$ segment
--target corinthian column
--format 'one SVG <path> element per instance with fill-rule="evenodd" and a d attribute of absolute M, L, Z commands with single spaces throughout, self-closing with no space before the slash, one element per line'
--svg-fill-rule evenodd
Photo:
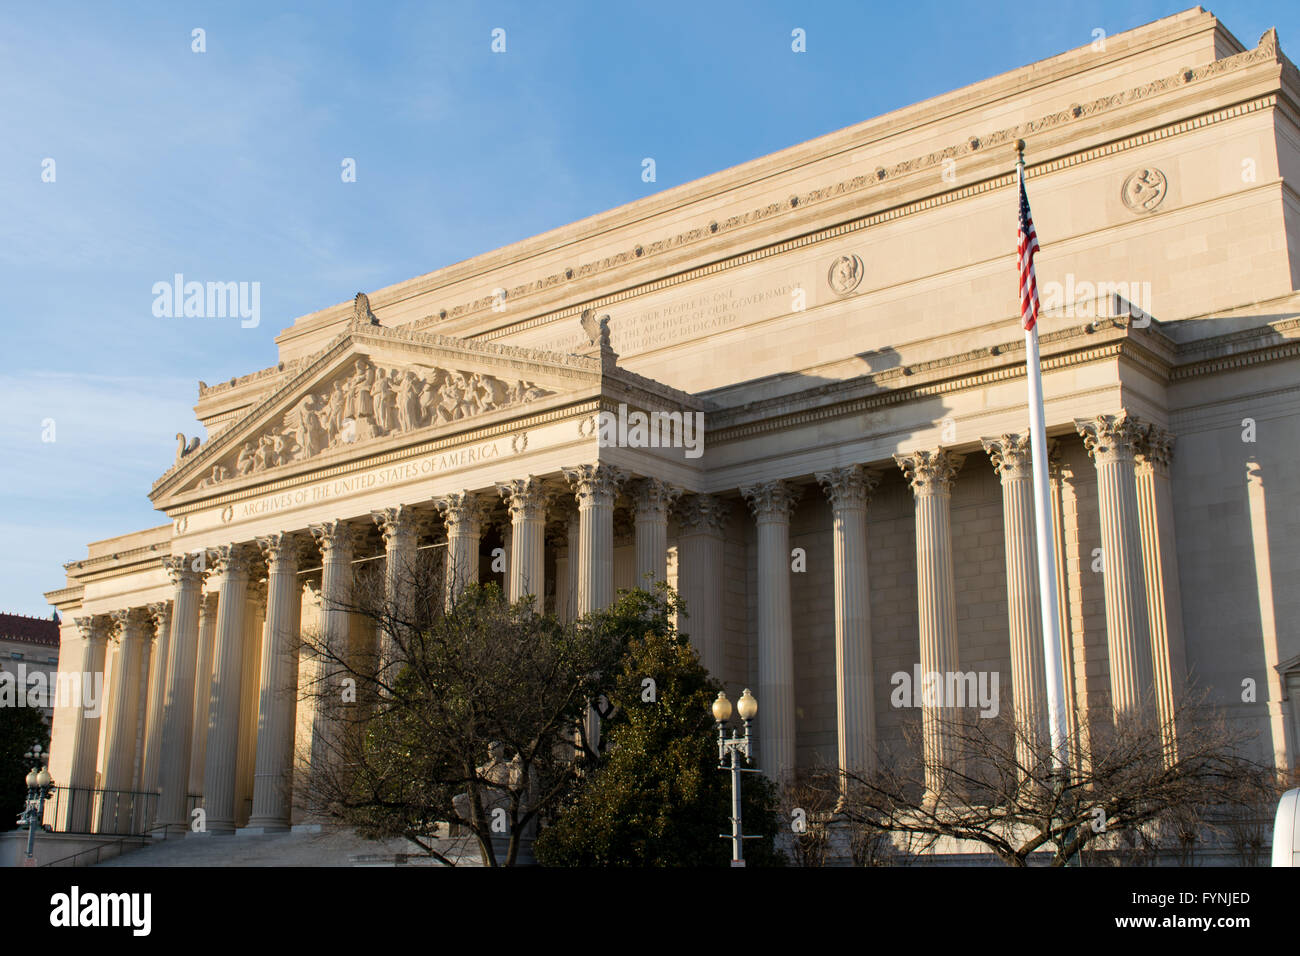
<path fill-rule="evenodd" d="M 569 556 L 571 574 L 576 570 L 578 585 L 575 617 L 579 618 L 593 611 L 608 607 L 614 599 L 613 573 L 613 519 L 614 503 L 619 487 L 627 477 L 622 471 L 611 466 L 599 464 L 586 464 L 561 470 L 572 489 L 578 506 L 578 549 Z M 593 752 L 599 749 L 600 717 L 595 707 L 588 707 L 586 735 Z"/>
<path fill-rule="evenodd" d="M 100 788 L 107 791 L 100 802 L 98 833 L 126 833 L 131 827 L 131 799 L 129 795 L 135 764 L 135 730 L 140 717 L 140 668 L 144 661 L 145 624 L 143 610 L 133 609 L 126 611 L 114 611 L 110 615 L 117 630 L 119 643 L 108 695 L 108 724 L 104 738 L 104 775 Z"/>
<path fill-rule="evenodd" d="M 692 495 L 677 505 L 679 566 L 678 571 L 679 592 L 684 606 L 685 626 L 679 624 L 701 656 L 702 663 L 712 676 L 721 679 L 725 668 L 721 607 L 724 572 L 724 532 L 731 510 L 725 501 L 712 495 Z"/>
<path fill-rule="evenodd" d="M 641 478 L 633 482 L 630 489 L 635 507 L 635 519 L 636 587 L 651 590 L 658 583 L 667 580 L 667 513 L 682 492 L 661 479 Z"/>
<path fill-rule="evenodd" d="M 318 666 L 314 691 L 316 701 L 315 724 L 313 728 L 311 757 L 313 772 L 327 773 L 337 764 L 343 740 L 344 692 L 343 678 L 350 658 L 351 612 L 353 578 L 352 563 L 357 536 L 355 531 L 345 520 L 333 520 L 322 524 L 312 525 L 310 529 L 323 556 L 320 624 L 321 653 L 317 655 Z"/>
<path fill-rule="evenodd" d="M 112 622 L 106 615 L 79 617 L 75 619 L 82 643 L 80 666 L 75 688 L 74 733 L 68 785 L 71 791 L 66 827 L 69 832 L 90 832 L 92 795 L 96 782 L 95 778 L 99 744 L 100 718 L 104 704 L 103 677 L 108 637 Z"/>
<path fill-rule="evenodd" d="M 867 507 L 872 491 L 879 482 L 879 476 L 857 464 L 816 474 L 832 504 L 833 514 L 837 731 L 839 769 L 843 773 L 862 773 L 874 767 L 876 748 L 874 714 L 871 618 L 866 519 Z"/>
<path fill-rule="evenodd" d="M 296 722 L 302 591 L 297 575 L 302 539 L 292 534 L 278 533 L 257 540 L 268 563 L 266 628 L 261 661 L 256 755 L 252 812 L 248 826 L 266 831 L 286 830 L 290 827 L 293 756 Z"/>
<path fill-rule="evenodd" d="M 198 646 L 195 654 L 192 741 L 190 750 L 188 795 L 202 797 L 204 790 L 204 774 L 206 763 L 206 748 L 210 716 L 213 669 L 213 654 L 216 641 L 216 631 L 218 596 L 214 590 L 199 594 L 198 629 Z"/>
<path fill-rule="evenodd" d="M 262 565 L 250 548 L 249 557 L 250 575 L 246 597 L 241 669 L 236 777 L 235 820 L 237 828 L 246 825 L 251 810 L 260 689 L 260 666 L 263 648 L 267 598 L 266 584 L 261 580 Z"/>
<path fill-rule="evenodd" d="M 570 468 L 563 468 L 562 472 L 574 492 L 579 511 L 578 588 L 577 612 L 580 617 L 592 611 L 605 608 L 613 602 L 613 508 L 618 489 L 627 476 L 618 469 L 604 464 L 588 464 Z"/>
<path fill-rule="evenodd" d="M 449 608 L 465 588 L 479 582 L 479 552 L 482 529 L 483 507 L 479 497 L 472 491 L 448 494 L 435 499 L 435 503 L 444 521 L 448 537 L 445 570 L 446 603 Z"/>
<path fill-rule="evenodd" d="M 509 547 L 508 596 L 512 603 L 530 595 L 539 614 L 544 608 L 545 592 L 544 580 L 545 564 L 544 554 L 546 513 L 549 495 L 541 480 L 530 475 L 527 479 L 518 479 L 496 485 L 498 492 L 507 505 L 511 520 L 511 542 Z"/>
<path fill-rule="evenodd" d="M 247 596 L 251 555 L 246 545 L 231 544 L 222 546 L 210 552 L 213 563 L 213 574 L 219 595 L 204 779 L 204 807 L 208 833 L 231 834 L 235 830 L 241 687 L 244 668 L 244 652 Z"/>
<path fill-rule="evenodd" d="M 141 791 L 155 795 L 158 791 L 165 695 L 171 632 L 172 604 L 170 600 L 150 604 L 147 609 L 152 627 L 153 649 L 151 653 L 144 748 L 141 770 Z M 157 806 L 147 807 L 146 822 L 152 823 L 156 816 Z"/>
<path fill-rule="evenodd" d="M 1103 573 L 1112 705 L 1116 715 L 1132 712 L 1143 706 L 1152 688 L 1150 633 L 1135 466 L 1136 447 L 1145 435 L 1145 426 L 1122 410 L 1118 415 L 1102 415 L 1090 420 L 1076 420 L 1076 425 L 1097 468 L 1103 560 Z"/>
<path fill-rule="evenodd" d="M 1171 760 L 1177 757 L 1177 738 L 1174 708 L 1186 679 L 1186 664 L 1170 473 L 1174 436 L 1158 426 L 1150 426 L 1136 452 L 1136 480 L 1141 526 L 1141 538 L 1145 571 L 1155 695 L 1159 718 L 1164 729 L 1167 754 Z"/>
<path fill-rule="evenodd" d="M 957 717 L 954 701 L 944 699 L 949 676 L 959 670 L 950 506 L 951 484 L 965 457 L 939 448 L 929 451 L 919 450 L 909 455 L 894 455 L 911 486 L 915 502 L 915 530 L 918 585 L 918 615 L 922 685 L 912 691 L 922 702 L 922 728 L 927 796 L 932 801 L 942 789 L 956 757 L 946 729 Z"/>
<path fill-rule="evenodd" d="M 382 535 L 385 545 L 385 614 L 393 620 L 391 628 L 381 628 L 380 638 L 378 678 L 382 681 L 396 677 L 396 673 L 388 675 L 388 668 L 403 655 L 400 645 L 407 638 L 400 630 L 400 622 L 411 624 L 414 611 L 414 587 L 416 583 L 416 560 L 418 532 L 416 515 L 410 506 L 400 505 L 372 512 L 372 516 Z"/>
<path fill-rule="evenodd" d="M 195 701 L 195 675 L 199 609 L 204 573 L 204 562 L 182 555 L 164 559 L 163 564 L 174 584 L 172 628 L 163 722 L 158 821 L 167 825 L 169 832 L 186 832 L 189 822 L 187 801 Z"/>
<path fill-rule="evenodd" d="M 1040 597 L 1037 564 L 1031 438 L 1025 435 L 1009 434 L 983 440 L 983 445 L 1002 483 L 1007 598 L 1014 714 L 1017 731 L 1017 759 L 1023 771 L 1032 771 L 1035 756 L 1047 752 L 1044 748 L 1050 743 Z"/>
<path fill-rule="evenodd" d="M 790 578 L 789 522 L 791 513 L 802 493 L 798 487 L 784 481 L 776 480 L 740 488 L 755 517 L 757 526 L 758 606 L 759 735 L 758 742 L 761 769 L 773 780 L 778 780 L 795 769 L 795 716 Z"/>

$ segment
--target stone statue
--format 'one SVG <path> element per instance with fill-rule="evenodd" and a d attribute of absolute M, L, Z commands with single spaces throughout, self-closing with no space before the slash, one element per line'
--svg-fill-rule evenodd
<path fill-rule="evenodd" d="M 198 449 L 201 443 L 200 439 L 196 435 L 187 445 L 185 441 L 185 437 L 183 433 L 176 433 L 177 444 L 178 442 L 175 462 L 179 464 L 182 458 L 192 453 Z"/>
<path fill-rule="evenodd" d="M 364 324 L 379 326 L 380 323 L 372 311 L 368 297 L 365 293 L 358 292 L 354 299 L 354 317 L 357 322 Z"/>
<path fill-rule="evenodd" d="M 237 457 L 236 468 L 238 475 L 242 476 L 250 474 L 255 470 L 256 464 L 256 451 L 251 442 L 246 442 L 242 447 Z"/>

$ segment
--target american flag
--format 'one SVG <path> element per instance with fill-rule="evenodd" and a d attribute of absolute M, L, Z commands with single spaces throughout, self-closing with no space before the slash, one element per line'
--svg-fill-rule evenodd
<path fill-rule="evenodd" d="M 1019 185 L 1019 199 L 1018 248 L 1020 301 L 1023 327 L 1025 331 L 1033 330 L 1038 319 L 1039 305 L 1034 264 L 1034 257 L 1039 247 L 1024 183 L 1023 171 L 1018 175 Z"/>

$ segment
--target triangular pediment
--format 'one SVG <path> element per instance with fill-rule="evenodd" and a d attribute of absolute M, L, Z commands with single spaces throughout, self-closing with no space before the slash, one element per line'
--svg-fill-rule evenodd
<path fill-rule="evenodd" d="M 208 488 L 217 493 L 271 472 L 277 473 L 313 461 L 370 449 L 384 440 L 399 440 L 492 421 L 574 391 L 600 386 L 600 365 L 597 359 L 460 339 L 435 334 L 355 324 L 298 373 L 211 440 L 186 456 L 155 484 L 151 499 Z"/>

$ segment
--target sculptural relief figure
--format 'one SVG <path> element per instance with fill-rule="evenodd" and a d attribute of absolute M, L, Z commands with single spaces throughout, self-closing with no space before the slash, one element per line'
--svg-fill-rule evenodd
<path fill-rule="evenodd" d="M 218 483 L 224 480 L 228 477 L 228 470 L 222 466 L 214 466 L 209 476 L 199 481 L 198 487 L 207 487 Z"/>
<path fill-rule="evenodd" d="M 374 413 L 376 433 L 381 435 L 389 433 L 396 427 L 396 392 L 386 372 L 382 369 L 378 369 L 371 387 L 371 397 Z"/>
<path fill-rule="evenodd" d="M 422 425 L 435 421 L 438 401 L 438 391 L 431 382 L 425 381 L 419 397 L 420 415 Z"/>
<path fill-rule="evenodd" d="M 251 442 L 246 442 L 241 448 L 237 457 L 236 470 L 238 475 L 243 476 L 253 472 L 256 464 L 256 453 L 254 447 Z"/>
<path fill-rule="evenodd" d="M 306 458 L 314 456 L 324 449 L 328 442 L 328 434 L 322 422 L 321 413 L 316 407 L 316 396 L 308 394 L 296 407 L 285 425 L 294 432 L 299 452 L 298 458 Z"/>
<path fill-rule="evenodd" d="M 340 440 L 344 415 L 345 399 L 341 383 L 336 381 L 328 399 L 326 411 L 326 427 L 330 445 L 332 446 Z"/>
<path fill-rule="evenodd" d="M 492 376 L 482 376 L 483 395 L 479 402 L 481 410 L 485 411 L 497 408 L 507 403 L 508 399 L 508 389 L 504 382 Z"/>
<path fill-rule="evenodd" d="M 512 385 L 487 373 L 438 368 L 412 369 L 383 369 L 361 356 L 334 381 L 303 397 L 281 419 L 280 426 L 244 443 L 228 467 L 217 466 L 196 484 L 206 488 L 235 474 L 242 476 L 313 457 L 339 445 L 456 421 L 543 397 L 552 393 L 532 382 L 517 379 Z M 186 446 L 180 435 L 178 452 L 188 453 L 198 448 L 198 438 Z"/>
<path fill-rule="evenodd" d="M 420 387 L 419 380 L 413 372 L 407 370 L 403 375 L 397 392 L 397 413 L 399 428 L 403 431 L 408 431 L 418 427 L 420 423 Z"/>
<path fill-rule="evenodd" d="M 453 379 L 449 379 L 439 388 L 439 396 L 440 400 L 437 410 L 437 423 L 443 423 L 453 421 L 459 418 L 461 405 L 460 392 Z"/>

